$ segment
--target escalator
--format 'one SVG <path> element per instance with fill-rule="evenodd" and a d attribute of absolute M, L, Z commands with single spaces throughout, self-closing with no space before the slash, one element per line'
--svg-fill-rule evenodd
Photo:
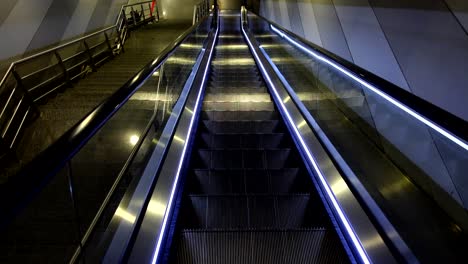
<path fill-rule="evenodd" d="M 196 137 L 180 205 L 180 214 L 177 221 L 172 250 L 169 259 L 169 263 L 228 263 L 235 259 L 237 263 L 347 263 L 347 256 L 323 206 L 290 136 L 259 72 L 240 31 L 240 17 L 232 13 L 223 12 L 221 16 L 219 40 L 215 49 Z"/>
<path fill-rule="evenodd" d="M 399 92 L 389 83 L 301 39 L 243 8 L 242 11 L 215 11 L 189 29 L 113 94 L 28 165 L 15 179 L 0 187 L 0 210 L 4 216 L 0 221 L 0 262 L 79 263 L 379 263 L 460 262 L 466 259 L 465 211 L 451 199 L 460 193 L 445 193 L 434 181 L 439 180 L 436 159 L 421 161 L 413 158 L 428 157 L 435 145 L 458 174 L 468 158 L 464 134 L 466 123 L 414 96 Z M 434 128 L 443 123 L 454 136 L 446 137 Z M 415 119 L 412 110 L 433 116 L 434 127 L 424 119 L 424 114 Z M 419 155 L 421 145 L 426 154 Z"/>

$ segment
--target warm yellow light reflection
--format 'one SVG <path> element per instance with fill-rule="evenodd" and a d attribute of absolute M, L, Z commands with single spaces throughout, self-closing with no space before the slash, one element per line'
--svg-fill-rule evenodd
<path fill-rule="evenodd" d="M 304 120 L 297 125 L 298 128 L 302 128 L 303 126 L 307 124 L 308 123 Z"/>
<path fill-rule="evenodd" d="M 183 144 L 184 143 L 186 143 L 184 142 L 186 141 L 181 138 L 177 136 L 174 136 L 174 139 L 179 142 Z"/>
<path fill-rule="evenodd" d="M 166 210 L 166 206 L 163 204 L 157 201 L 153 201 L 155 200 L 151 201 L 149 205 L 148 206 L 147 212 L 152 214 L 160 216 L 164 216 L 165 210 Z"/>
<path fill-rule="evenodd" d="M 177 64 L 193 64 L 194 62 L 194 60 L 193 59 L 189 59 L 181 57 L 177 57 L 173 56 L 166 61 L 166 63 Z"/>
<path fill-rule="evenodd" d="M 254 60 L 251 58 L 236 58 L 234 59 L 225 59 L 217 60 L 213 61 L 213 64 L 216 65 L 237 65 L 235 66 L 242 65 L 249 65 L 254 64 Z"/>
<path fill-rule="evenodd" d="M 226 39 L 232 39 L 241 38 L 241 36 L 239 35 L 231 35 L 227 34 L 225 35 L 220 35 L 219 38 Z"/>
<path fill-rule="evenodd" d="M 203 47 L 202 45 L 196 44 L 192 44 L 184 43 L 180 45 L 181 47 L 186 48 L 196 48 L 198 49 Z"/>
<path fill-rule="evenodd" d="M 159 71 L 157 71 L 153 73 L 154 78 L 155 77 L 158 77 L 159 75 Z"/>
<path fill-rule="evenodd" d="M 119 207 L 116 211 L 115 215 L 119 216 L 119 217 L 128 222 L 133 224 L 135 222 L 136 218 L 135 216 L 127 212 L 126 210 L 122 209 Z"/>
<path fill-rule="evenodd" d="M 264 48 L 278 48 L 283 47 L 282 45 L 278 44 L 262 44 L 261 47 Z"/>
<path fill-rule="evenodd" d="M 192 109 L 191 109 L 187 107 L 184 108 L 191 114 L 193 114 L 193 113 Z"/>
<path fill-rule="evenodd" d="M 136 145 L 139 139 L 139 136 L 135 135 L 131 135 L 133 136 L 130 136 L 130 144 L 134 146 L 135 145 Z"/>
<path fill-rule="evenodd" d="M 223 45 L 217 46 L 217 49 L 225 49 L 229 50 L 242 49 L 247 49 L 248 47 L 247 45 L 243 44 L 231 44 L 229 45 Z"/>
<path fill-rule="evenodd" d="M 344 192 L 348 191 L 349 189 L 347 185 L 343 180 L 339 180 L 331 185 L 331 188 L 336 197 Z"/>
<path fill-rule="evenodd" d="M 254 36 L 256 37 L 254 38 L 266 38 L 275 37 L 278 35 L 272 34 L 259 34 Z"/>

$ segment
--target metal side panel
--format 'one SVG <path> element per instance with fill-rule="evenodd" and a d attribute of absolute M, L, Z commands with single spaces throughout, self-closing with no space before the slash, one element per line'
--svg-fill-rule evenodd
<path fill-rule="evenodd" d="M 155 263 L 157 262 L 167 228 L 167 224 L 172 213 L 173 203 L 178 186 L 180 174 L 183 167 L 189 145 L 193 137 L 193 131 L 197 117 L 200 112 L 206 77 L 213 52 L 218 33 L 218 27 L 215 32 L 210 32 L 209 43 L 201 63 L 201 71 L 198 72 L 193 85 L 170 145 L 164 162 L 158 176 L 158 180 L 152 193 L 144 216 L 133 247 L 129 255 L 128 263 Z"/>
<path fill-rule="evenodd" d="M 281 80 L 294 102 L 301 111 L 305 119 L 315 132 L 315 134 L 321 141 L 332 156 L 341 170 L 346 176 L 349 182 L 358 193 L 360 197 L 372 214 L 378 223 L 379 227 L 388 235 L 388 238 L 406 261 L 412 263 L 417 262 L 417 259 L 391 223 L 354 173 L 323 131 L 294 91 L 286 79 L 281 74 L 279 70 L 266 53 L 264 49 L 260 47 L 262 53 Z"/>
<path fill-rule="evenodd" d="M 324 194 L 325 199 L 332 211 L 340 230 L 345 237 L 349 248 L 352 250 L 357 262 L 364 263 L 396 263 L 397 261 L 386 244 L 376 228 L 352 192 L 340 173 L 305 119 L 282 83 L 261 52 L 258 44 L 246 26 L 242 24 L 242 31 L 250 47 L 250 49 L 273 97 L 275 102 L 298 145 L 299 149 L 303 153 L 304 159 L 313 172 L 316 181 Z"/>
<path fill-rule="evenodd" d="M 206 51 L 203 49 L 199 56 L 195 65 L 186 83 L 178 100 L 173 109 L 173 113 L 167 122 L 160 139 L 152 153 L 147 165 L 143 172 L 143 174 L 134 190 L 129 190 L 124 197 L 121 204 L 129 204 L 124 210 L 120 205 L 118 209 L 126 213 L 115 214 L 111 223 L 118 222 L 118 227 L 111 226 L 107 229 L 116 229 L 115 233 L 104 257 L 104 262 L 109 263 L 114 263 L 119 261 L 122 257 L 129 242 L 131 235 L 134 230 L 136 225 L 136 221 L 129 221 L 124 218 L 127 215 L 135 216 L 135 220 L 141 215 L 145 199 L 150 193 L 152 184 L 156 179 L 156 173 L 160 167 L 174 131 L 178 121 L 178 118 L 184 109 L 191 88 L 196 75 L 200 67 L 201 61 Z M 117 221 L 121 219 L 125 221 Z"/>

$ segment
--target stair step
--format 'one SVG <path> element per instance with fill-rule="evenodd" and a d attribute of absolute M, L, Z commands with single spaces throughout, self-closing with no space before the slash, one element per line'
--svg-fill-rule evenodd
<path fill-rule="evenodd" d="M 272 111 L 274 110 L 274 106 L 272 102 L 216 102 L 206 102 L 206 100 L 203 104 L 203 109 L 206 111 L 212 110 L 221 111 Z"/>
<path fill-rule="evenodd" d="M 223 263 L 238 263 L 242 264 L 253 263 L 266 263 L 277 264 L 295 263 L 299 264 L 306 263 L 348 263 L 349 261 L 343 250 L 336 250 L 341 247 L 341 243 L 332 231 L 324 229 L 296 229 L 292 230 L 183 230 L 178 238 L 175 255 L 175 263 L 204 263 L 208 264 Z"/>
<path fill-rule="evenodd" d="M 278 127 L 279 122 L 278 120 L 274 120 L 242 121 L 233 121 L 229 120 L 223 121 L 201 120 L 203 121 L 204 128 L 213 133 L 270 133 L 275 132 Z"/>
<path fill-rule="evenodd" d="M 201 115 L 201 120 L 222 121 L 243 121 L 276 120 L 279 118 L 279 114 L 275 111 L 218 111 L 214 110 L 206 111 L 202 110 Z"/>
<path fill-rule="evenodd" d="M 270 168 L 277 169 L 285 167 L 294 167 L 298 165 L 297 161 L 290 156 L 291 150 L 287 148 L 281 149 L 198 149 L 198 150 L 194 158 L 196 158 L 194 165 L 197 168 L 208 168 L 212 169 L 223 168 L 232 168 L 236 169 L 245 168 Z"/>
<path fill-rule="evenodd" d="M 213 228 L 217 229 L 224 228 L 290 228 L 313 227 L 322 227 L 325 223 L 316 222 L 318 218 L 312 215 L 313 209 L 315 205 L 309 194 L 224 194 L 220 195 L 188 195 L 189 205 L 183 213 L 192 216 L 183 218 L 185 228 L 201 228 L 208 229 Z"/>
<path fill-rule="evenodd" d="M 303 193 L 311 190 L 312 186 L 308 182 L 308 177 L 299 177 L 300 168 L 282 168 L 279 169 L 195 169 L 188 181 L 188 192 L 194 194 L 232 194 L 236 193 L 240 194 L 244 193 L 247 194 L 284 193 Z"/>
<path fill-rule="evenodd" d="M 277 148 L 281 146 L 285 138 L 283 133 L 269 133 L 247 134 L 217 133 L 219 134 L 203 133 L 200 135 L 202 146 L 208 148 Z"/>
<path fill-rule="evenodd" d="M 251 86 L 247 85 L 245 86 L 240 87 L 228 86 L 219 87 L 213 86 L 208 86 L 207 89 L 207 93 L 224 93 L 222 94 L 228 93 L 232 93 L 236 94 L 243 93 L 259 93 L 263 92 L 265 93 L 267 92 L 267 88 L 263 86 Z"/>

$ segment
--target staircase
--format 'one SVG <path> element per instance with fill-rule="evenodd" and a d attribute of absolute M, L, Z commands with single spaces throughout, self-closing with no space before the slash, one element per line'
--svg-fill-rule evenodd
<path fill-rule="evenodd" d="M 98 68 L 97 72 L 91 72 L 83 79 L 64 89 L 38 107 L 41 113 L 39 117 L 26 126 L 16 148 L 16 158 L 0 159 L 0 167 L 4 167 L 0 172 L 0 184 L 7 181 L 9 177 L 16 174 L 19 169 L 30 161 L 50 145 L 97 106 L 121 87 L 146 64 L 158 56 L 163 49 L 191 25 L 186 23 L 161 22 L 157 24 L 148 24 L 132 32 L 132 37 L 125 43 L 125 52 L 117 56 L 112 60 Z M 151 92 L 156 91 L 157 78 L 152 78 L 145 83 Z M 137 101 L 133 105 L 138 110 L 142 106 Z M 127 107 L 133 107 L 130 101 Z"/>
<path fill-rule="evenodd" d="M 321 201 L 314 188 L 282 120 L 273 103 L 246 44 L 240 33 L 239 16 L 221 16 L 221 32 L 212 63 L 212 70 L 204 102 L 195 144 L 181 201 L 179 215 L 168 261 L 172 263 L 341 263 L 348 262 L 346 254 L 329 220 Z M 237 37 L 223 38 L 224 34 Z"/>

